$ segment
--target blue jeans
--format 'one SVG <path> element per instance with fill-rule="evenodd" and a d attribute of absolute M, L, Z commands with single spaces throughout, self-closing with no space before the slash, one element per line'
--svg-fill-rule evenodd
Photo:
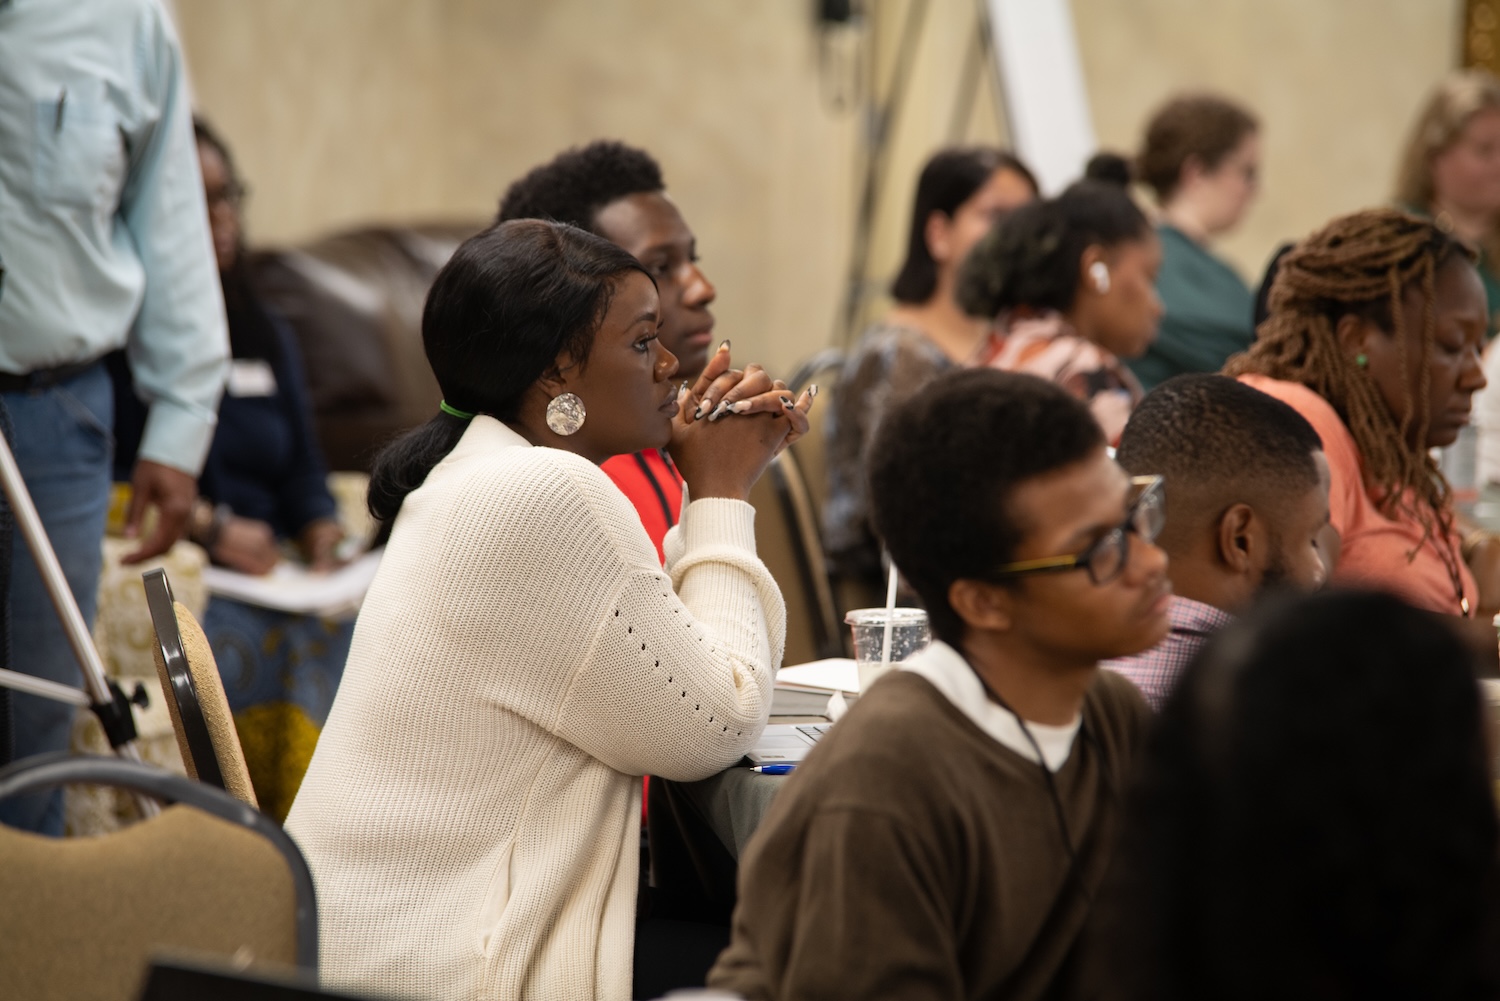
<path fill-rule="evenodd" d="M 103 538 L 111 484 L 113 390 L 102 363 L 50 390 L 2 394 L 15 429 L 14 453 L 24 481 L 85 620 L 92 626 L 96 608 Z M 10 600 L 12 670 L 79 687 L 82 683 L 81 671 L 29 550 L 18 529 L 13 548 Z M 17 692 L 12 695 L 15 758 L 69 749 L 74 707 Z M 62 796 L 61 790 L 0 801 L 0 823 L 55 836 L 63 833 Z"/>

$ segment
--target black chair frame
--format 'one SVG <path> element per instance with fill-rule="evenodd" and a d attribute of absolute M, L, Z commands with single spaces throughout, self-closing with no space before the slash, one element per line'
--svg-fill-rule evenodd
<path fill-rule="evenodd" d="M 227 788 L 204 716 L 183 645 L 175 608 L 175 600 L 164 569 L 157 568 L 143 573 L 144 588 L 155 635 L 171 682 L 171 696 L 174 700 L 198 780 L 222 790 Z"/>
<path fill-rule="evenodd" d="M 805 593 L 811 596 L 814 605 L 812 626 L 818 657 L 843 657 L 842 631 L 827 570 L 823 562 L 822 544 L 816 517 L 800 468 L 790 450 L 777 456 L 767 469 L 776 499 L 791 530 L 794 556 Z"/>

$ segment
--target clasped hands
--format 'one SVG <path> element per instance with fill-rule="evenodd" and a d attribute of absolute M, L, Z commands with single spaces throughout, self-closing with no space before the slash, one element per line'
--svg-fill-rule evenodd
<path fill-rule="evenodd" d="M 810 430 L 809 412 L 818 391 L 812 385 L 796 400 L 784 382 L 771 379 L 761 366 L 753 363 L 742 370 L 732 368 L 727 340 L 709 360 L 702 374 L 690 386 L 685 383 L 679 394 L 679 411 L 673 421 L 673 434 L 669 449 L 694 498 L 717 497 L 747 498 L 750 488 L 774 456 Z"/>

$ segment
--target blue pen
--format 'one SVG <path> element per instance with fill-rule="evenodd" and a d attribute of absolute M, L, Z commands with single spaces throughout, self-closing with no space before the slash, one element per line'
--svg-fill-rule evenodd
<path fill-rule="evenodd" d="M 779 764 L 773 764 L 757 765 L 752 767 L 751 771 L 762 774 L 771 775 L 784 775 L 791 772 L 796 768 L 795 763 L 781 763 Z"/>

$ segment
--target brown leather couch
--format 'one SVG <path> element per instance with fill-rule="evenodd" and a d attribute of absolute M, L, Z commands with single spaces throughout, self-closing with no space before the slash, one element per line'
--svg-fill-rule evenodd
<path fill-rule="evenodd" d="M 366 228 L 336 234 L 298 247 L 254 251 L 248 260 L 252 275 L 267 304 L 284 316 L 297 335 L 320 441 L 330 469 L 368 471 L 375 452 L 396 434 L 429 420 L 437 411 L 440 393 L 422 350 L 420 327 L 425 295 L 436 273 L 463 240 L 484 227 L 478 222 Z"/>

